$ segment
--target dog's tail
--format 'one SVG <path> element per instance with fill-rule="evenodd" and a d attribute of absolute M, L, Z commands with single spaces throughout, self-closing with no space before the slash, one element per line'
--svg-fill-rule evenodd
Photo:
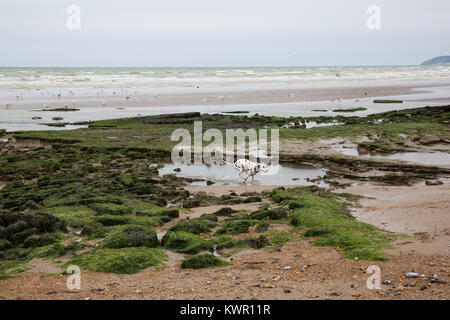
<path fill-rule="evenodd" d="M 228 165 L 234 166 L 234 164 L 226 161 L 226 160 L 223 159 L 223 162 Z"/>

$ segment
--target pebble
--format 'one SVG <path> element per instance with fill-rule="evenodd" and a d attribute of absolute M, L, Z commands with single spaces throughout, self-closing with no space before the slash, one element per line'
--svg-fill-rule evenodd
<path fill-rule="evenodd" d="M 331 299 L 328 295 L 327 297 L 326 295 L 325 300 L 331 300 Z"/>
<path fill-rule="evenodd" d="M 421 286 L 420 290 L 422 290 L 422 291 L 428 288 L 428 286 L 426 285 L 422 285 L 424 286 Z"/>
<path fill-rule="evenodd" d="M 408 286 L 412 287 L 415 287 L 416 286 L 416 282 L 412 282 L 408 284 L 410 285 Z"/>
<path fill-rule="evenodd" d="M 331 291 L 330 294 L 330 295 L 335 296 L 340 296 L 341 294 L 339 292 L 335 291 Z"/>
<path fill-rule="evenodd" d="M 359 261 L 359 258 L 358 257 L 354 257 L 354 261 Z"/>
<path fill-rule="evenodd" d="M 407 274 L 406 272 L 404 276 L 407 278 L 416 278 L 420 275 L 418 273 L 412 272 L 408 272 Z"/>
<path fill-rule="evenodd" d="M 429 266 L 433 267 L 437 265 L 436 264 L 431 262 L 430 264 L 429 262 Z"/>
<path fill-rule="evenodd" d="M 284 293 L 291 293 L 291 290 L 287 288 L 285 290 L 284 288 Z"/>
<path fill-rule="evenodd" d="M 383 283 L 383 284 L 388 285 L 392 284 L 392 281 L 388 280 L 384 280 Z"/>
<path fill-rule="evenodd" d="M 212 283 L 210 281 L 206 281 L 206 284 L 210 285 Z"/>
<path fill-rule="evenodd" d="M 286 271 L 288 270 L 291 270 L 291 266 L 287 266 L 282 269 Z"/>
<path fill-rule="evenodd" d="M 447 282 L 443 280 L 440 280 L 432 278 L 428 280 L 432 283 L 444 284 L 448 283 Z"/>
<path fill-rule="evenodd" d="M 258 279 L 262 282 L 266 282 L 266 280 L 267 279 L 263 278 Z"/>

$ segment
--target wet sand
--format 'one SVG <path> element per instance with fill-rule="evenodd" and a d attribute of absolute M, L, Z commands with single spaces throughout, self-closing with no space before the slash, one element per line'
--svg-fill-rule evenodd
<path fill-rule="evenodd" d="M 328 101 L 339 99 L 359 99 L 377 97 L 418 94 L 430 92 L 427 88 L 449 86 L 450 80 L 444 80 L 440 82 L 430 81 L 426 82 L 392 83 L 387 82 L 333 86 L 329 84 L 320 86 L 312 86 L 308 88 L 284 87 L 251 87 L 243 89 L 231 87 L 227 88 L 185 88 L 172 91 L 163 89 L 159 92 L 155 89 L 148 92 L 127 93 L 116 90 L 105 90 L 102 95 L 97 95 L 93 92 L 75 92 L 74 94 L 62 93 L 60 98 L 49 96 L 41 96 L 34 94 L 26 94 L 18 99 L 14 98 L 16 93 L 0 92 L 11 109 L 25 109 L 42 108 L 45 103 L 54 108 L 66 105 L 86 108 L 91 107 L 103 107 L 105 101 L 105 106 L 124 107 L 152 107 L 214 105 L 238 105 L 284 103 Z"/>
<path fill-rule="evenodd" d="M 335 192 L 346 192 L 363 196 L 359 203 L 361 207 L 353 208 L 352 213 L 358 220 L 371 224 L 383 229 L 408 235 L 408 238 L 400 239 L 395 243 L 401 246 L 391 253 L 410 252 L 420 253 L 424 255 L 441 254 L 448 257 L 450 250 L 450 183 L 445 183 L 441 185 L 431 186 L 424 185 L 410 186 L 377 186 L 368 184 L 361 186 L 337 190 Z"/>

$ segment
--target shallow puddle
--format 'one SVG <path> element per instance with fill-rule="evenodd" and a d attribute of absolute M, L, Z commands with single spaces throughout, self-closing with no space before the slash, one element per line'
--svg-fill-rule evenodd
<path fill-rule="evenodd" d="M 358 156 L 372 158 L 389 159 L 394 160 L 398 160 L 417 163 L 428 165 L 450 165 L 450 153 L 440 152 L 399 152 L 391 154 L 378 153 L 370 152 L 359 152 L 357 148 L 351 147 L 347 147 L 344 145 L 335 145 L 331 148 L 336 151 L 342 154 L 350 156 Z"/>
<path fill-rule="evenodd" d="M 239 178 L 239 171 L 232 166 L 228 165 L 216 165 L 208 166 L 204 164 L 194 164 L 190 165 L 174 164 L 167 164 L 158 171 L 161 176 L 168 174 L 174 174 L 181 177 L 196 179 L 199 181 L 193 181 L 190 185 L 195 185 L 206 186 L 208 181 L 214 182 L 214 185 L 238 185 L 242 184 Z M 282 163 L 275 174 L 270 174 L 258 173 L 255 177 L 254 183 L 249 176 L 246 184 L 265 185 L 317 185 L 321 187 L 327 187 L 328 185 L 322 181 L 313 182 L 307 180 L 323 177 L 326 173 L 326 169 L 320 169 L 309 166 Z M 177 168 L 181 169 L 178 173 L 173 170 Z"/>
<path fill-rule="evenodd" d="M 450 165 L 450 154 L 443 152 L 398 152 L 400 153 L 388 154 L 372 153 L 364 154 L 360 154 L 365 157 L 376 158 L 392 159 L 405 161 L 412 162 L 429 165 Z"/>

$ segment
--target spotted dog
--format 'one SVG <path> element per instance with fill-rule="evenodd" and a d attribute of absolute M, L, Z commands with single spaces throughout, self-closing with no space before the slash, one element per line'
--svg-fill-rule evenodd
<path fill-rule="evenodd" d="M 239 159 L 233 164 L 226 161 L 224 161 L 226 164 L 231 165 L 235 167 L 235 169 L 239 170 L 239 177 L 244 184 L 250 176 L 252 177 L 252 181 L 254 181 L 254 177 L 257 173 L 262 172 L 266 172 L 269 170 L 262 164 L 253 162 L 249 160 L 245 159 Z M 244 173 L 247 176 L 243 177 Z"/>

